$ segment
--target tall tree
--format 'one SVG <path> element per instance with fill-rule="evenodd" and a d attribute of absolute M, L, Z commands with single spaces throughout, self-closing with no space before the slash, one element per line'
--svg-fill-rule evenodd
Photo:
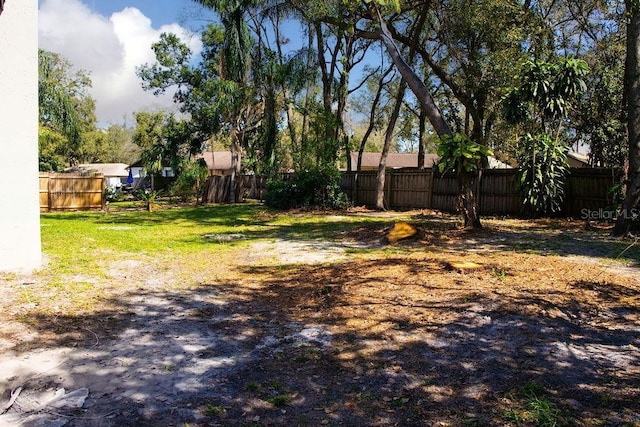
<path fill-rule="evenodd" d="M 457 143 L 462 144 L 466 139 L 455 137 L 441 110 L 436 104 L 430 90 L 413 69 L 405 61 L 395 43 L 390 29 L 377 4 L 370 2 L 369 11 L 372 18 L 377 21 L 380 30 L 379 35 L 380 39 L 386 47 L 390 57 L 401 75 L 420 103 L 422 109 L 436 132 L 443 142 L 448 141 L 452 144 Z M 475 168 L 459 168 L 455 169 L 458 179 L 458 198 L 460 202 L 458 207 L 462 214 L 465 227 L 482 228 L 475 193 L 475 180 L 478 179 L 479 170 L 486 162 L 473 162 Z M 445 163 L 459 164 L 461 159 L 457 155 L 451 158 L 445 158 Z M 463 152 L 461 144 L 460 149 L 443 151 L 444 155 Z M 482 156 L 486 152 L 479 148 L 475 151 Z"/>
<path fill-rule="evenodd" d="M 135 115 L 137 124 L 132 139 L 134 143 L 140 147 L 141 151 L 141 158 L 144 169 L 151 179 L 151 190 L 155 191 L 155 177 L 161 173 L 167 158 L 166 117 L 164 113 L 160 112 L 154 113 L 144 112 L 140 112 Z"/>
<path fill-rule="evenodd" d="M 236 179 L 241 169 L 241 161 L 244 132 L 244 116 L 247 111 L 249 95 L 246 90 L 249 76 L 252 46 L 253 42 L 250 36 L 245 16 L 248 7 L 252 5 L 251 0 L 243 1 L 207 0 L 195 0 L 199 3 L 216 11 L 220 16 L 224 29 L 223 54 L 220 63 L 220 77 L 226 84 L 226 90 L 233 96 L 225 97 L 226 104 L 227 121 L 230 125 L 232 163 L 230 203 L 236 203 Z"/>
<path fill-rule="evenodd" d="M 389 119 L 385 133 L 385 138 L 377 173 L 376 180 L 376 201 L 375 205 L 376 209 L 381 210 L 385 209 L 384 201 L 386 173 L 386 162 L 390 146 L 401 109 L 406 89 L 406 83 L 403 79 L 400 83 L 395 97 L 393 109 Z"/>
<path fill-rule="evenodd" d="M 93 100 L 88 94 L 88 88 L 92 85 L 88 74 L 84 71 L 73 71 L 71 63 L 58 54 L 40 49 L 38 53 L 39 65 L 39 73 L 38 88 L 39 93 L 40 157 L 40 167 L 46 170 L 51 169 L 57 170 L 63 167 L 65 162 L 69 167 L 81 159 L 83 134 L 95 130 L 95 104 Z"/>
<path fill-rule="evenodd" d="M 568 148 L 566 139 L 561 137 L 572 102 L 586 91 L 585 77 L 590 71 L 585 61 L 568 58 L 553 62 L 537 61 L 526 61 L 518 74 L 520 80 L 519 86 L 510 90 L 504 99 L 504 110 L 507 121 L 524 126 L 525 133 L 522 137 L 523 145 L 519 159 L 520 184 L 524 199 L 523 208 L 530 215 L 547 215 L 561 211 L 564 194 L 564 178 L 568 167 L 566 156 Z"/>
<path fill-rule="evenodd" d="M 629 167 L 628 165 L 626 194 L 621 213 L 612 234 L 616 236 L 622 236 L 628 233 L 633 217 L 633 213 L 637 213 L 636 208 L 640 202 L 640 0 L 626 0 L 627 22 L 627 43 L 625 69 L 625 93 L 626 97 L 628 122 L 627 121 Z"/>

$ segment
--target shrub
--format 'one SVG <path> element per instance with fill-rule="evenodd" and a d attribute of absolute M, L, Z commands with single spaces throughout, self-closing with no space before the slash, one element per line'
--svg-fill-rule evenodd
<path fill-rule="evenodd" d="M 568 166 L 566 154 L 567 148 L 564 143 L 545 134 L 534 136 L 528 135 L 523 139 L 524 147 L 519 159 L 519 184 L 523 199 L 523 210 L 534 216 L 544 216 L 561 212 L 564 193 L 565 178 Z"/>
<path fill-rule="evenodd" d="M 326 167 L 301 171 L 292 178 L 283 180 L 279 179 L 270 181 L 267 186 L 267 193 L 265 197 L 265 202 L 267 206 L 279 209 L 306 208 L 343 208 L 349 205 L 349 201 L 346 195 L 339 187 L 340 174 L 337 169 Z"/>
<path fill-rule="evenodd" d="M 182 202 L 186 202 L 200 194 L 203 186 L 206 181 L 208 174 L 208 169 L 202 164 L 198 162 L 190 162 L 183 167 L 183 169 L 171 187 L 170 191 L 172 195 L 179 197 Z"/>
<path fill-rule="evenodd" d="M 156 201 L 160 194 L 159 190 L 154 191 L 144 190 L 139 190 L 133 193 L 136 199 L 141 201 L 145 203 L 146 208 L 148 212 L 152 212 L 155 207 L 157 206 Z"/>

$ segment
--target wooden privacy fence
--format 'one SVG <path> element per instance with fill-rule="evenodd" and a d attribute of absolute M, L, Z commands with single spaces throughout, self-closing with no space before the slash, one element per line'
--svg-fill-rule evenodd
<path fill-rule="evenodd" d="M 264 200 L 267 189 L 267 178 L 262 175 L 250 174 L 252 175 L 239 175 L 236 185 L 236 201 L 241 201 L 246 198 L 260 200 Z M 202 203 L 227 203 L 229 198 L 230 176 L 209 176 L 202 195 Z M 280 178 L 285 180 L 295 175 L 290 173 L 281 173 Z"/>
<path fill-rule="evenodd" d="M 417 170 L 403 170 L 387 170 L 385 182 L 385 206 L 390 209 L 411 209 L 428 208 L 451 212 L 456 210 L 457 180 L 456 175 L 450 174 L 442 176 L 431 169 Z M 596 210 L 610 207 L 613 203 L 609 190 L 620 179 L 609 169 L 571 168 L 566 181 L 563 214 L 574 217 L 581 217 L 585 210 Z M 486 215 L 517 215 L 522 213 L 522 200 L 518 190 L 517 169 L 491 169 L 484 170 L 478 195 L 480 212 Z M 341 181 L 341 187 L 356 205 L 374 206 L 376 190 L 376 171 L 366 171 L 357 173 L 357 184 L 355 172 L 345 173 Z"/>
<path fill-rule="evenodd" d="M 226 203 L 230 201 L 231 181 L 231 175 L 213 175 L 208 177 L 207 181 L 204 187 L 202 195 L 202 203 Z M 242 176 L 238 176 L 235 183 L 234 193 L 236 202 L 242 201 L 243 190 L 244 186 L 244 180 Z"/>
<path fill-rule="evenodd" d="M 45 173 L 41 173 L 39 177 L 40 199 L 40 211 L 47 211 L 74 210 L 104 210 L 106 201 L 105 194 L 106 179 L 102 174 L 92 175 L 59 174 Z"/>

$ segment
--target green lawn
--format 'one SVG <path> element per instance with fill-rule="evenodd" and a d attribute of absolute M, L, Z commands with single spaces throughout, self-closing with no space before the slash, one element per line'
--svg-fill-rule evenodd
<path fill-rule="evenodd" d="M 226 205 L 168 208 L 150 213 L 142 210 L 119 210 L 116 203 L 108 213 L 92 212 L 46 213 L 41 218 L 43 252 L 48 259 L 47 270 L 65 274 L 94 274 L 100 271 L 106 260 L 153 258 L 176 259 L 182 257 L 193 257 L 200 253 L 220 252 L 226 253 L 260 239 L 272 239 L 277 237 L 332 240 L 339 237 L 339 233 L 354 227 L 375 224 L 385 225 L 389 222 L 388 218 L 335 214 L 302 213 L 288 214 L 272 212 L 259 204 Z M 241 234 L 241 239 L 225 242 L 215 237 L 220 236 Z"/>

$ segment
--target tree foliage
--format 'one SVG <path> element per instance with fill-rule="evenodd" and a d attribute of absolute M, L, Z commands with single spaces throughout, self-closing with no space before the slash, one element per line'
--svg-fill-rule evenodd
<path fill-rule="evenodd" d="M 548 216 L 562 211 L 562 202 L 564 195 L 565 178 L 568 167 L 566 153 L 566 145 L 557 140 L 552 138 L 545 134 L 534 136 L 528 134 L 520 141 L 523 146 L 519 159 L 519 177 L 518 182 L 523 198 L 523 212 L 531 216 Z"/>
<path fill-rule="evenodd" d="M 438 162 L 438 166 L 441 172 L 454 171 L 462 171 L 470 173 L 474 173 L 484 168 L 487 163 L 487 157 L 493 155 L 492 151 L 484 146 L 474 142 L 470 138 L 463 134 L 457 134 L 453 135 L 448 135 L 440 138 L 437 152 L 440 157 L 440 161 Z"/>
<path fill-rule="evenodd" d="M 564 194 L 564 181 L 568 166 L 566 155 L 568 148 L 567 140 L 560 137 L 564 120 L 569 114 L 571 103 L 586 90 L 586 84 L 583 78 L 588 74 L 589 69 L 585 61 L 569 58 L 562 58 L 555 62 L 529 61 L 524 63 L 518 76 L 520 86 L 510 90 L 504 98 L 504 113 L 507 120 L 515 124 L 522 124 L 527 133 L 520 139 L 519 162 L 519 183 L 524 202 L 523 210 L 531 216 L 548 215 L 561 211 Z"/>
<path fill-rule="evenodd" d="M 71 63 L 60 55 L 40 49 L 38 55 L 38 66 L 39 124 L 40 170 L 59 170 L 65 166 L 70 166 L 80 160 L 84 133 L 92 131 L 95 127 L 94 102 L 88 94 L 88 89 L 91 85 L 91 80 L 85 71 L 73 71 Z"/>
<path fill-rule="evenodd" d="M 509 0 L 439 0 L 427 2 L 410 2 L 391 0 L 306 2 L 290 0 L 278 3 L 257 1 L 198 0 L 218 14 L 220 25 L 209 25 L 203 32 L 204 51 L 199 63 L 176 36 L 165 35 L 154 47 L 156 64 L 139 69 L 146 88 L 159 92 L 176 88 L 174 95 L 191 121 L 192 140 L 206 141 L 212 135 L 223 135 L 246 168 L 275 176 L 278 171 L 292 166 L 297 170 L 335 166 L 336 161 L 389 122 L 380 118 L 390 113 L 390 100 L 399 84 L 391 79 L 373 89 L 381 95 L 368 97 L 367 104 L 358 107 L 363 122 L 349 127 L 365 131 L 351 139 L 348 129 L 349 112 L 355 110 L 351 98 L 391 64 L 413 93 L 403 98 L 397 123 L 391 131 L 391 147 L 421 146 L 436 134 L 442 137 L 444 151 L 447 138 L 459 134 L 490 148 L 501 158 L 516 158 L 537 145 L 531 141 L 555 141 L 548 145 L 590 144 L 595 164 L 618 164 L 625 152 L 620 146 L 624 120 L 620 60 L 624 51 L 622 32 L 626 17 L 619 2 L 590 1 L 536 2 Z M 302 48 L 291 50 L 282 23 L 297 21 L 303 31 L 295 34 Z M 361 63 L 369 62 L 363 84 L 351 73 Z M 398 140 L 416 141 L 421 143 L 399 144 Z M 380 49 L 380 54 L 369 55 L 370 49 Z M 529 151 L 527 159 L 535 159 L 534 153 Z"/>

